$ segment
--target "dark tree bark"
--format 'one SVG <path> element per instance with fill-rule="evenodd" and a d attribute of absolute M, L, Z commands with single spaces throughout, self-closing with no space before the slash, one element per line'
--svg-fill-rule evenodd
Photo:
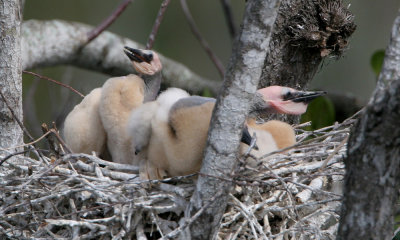
<path fill-rule="evenodd" d="M 203 212 L 190 226 L 183 239 L 214 239 L 217 233 L 220 221 L 225 210 L 227 197 L 232 183 L 208 176 L 216 176 L 230 179 L 235 168 L 238 155 L 239 142 L 244 124 L 245 118 L 257 87 L 267 50 L 280 1 L 276 0 L 265 1 L 261 0 L 248 0 L 246 6 L 242 28 L 239 38 L 236 42 L 218 99 L 214 111 L 210 126 L 208 143 L 205 152 L 205 156 L 195 191 L 185 215 L 187 220 L 206 205 L 210 204 Z"/>
<path fill-rule="evenodd" d="M 3 0 L 0 5 L 0 73 L 0 90 L 7 102 L 0 96 L 0 148 L 6 148 L 19 145 L 23 143 L 23 132 L 8 107 L 12 108 L 17 118 L 22 121 L 22 89 L 21 66 L 21 51 L 20 28 L 22 15 L 20 10 L 21 8 L 21 2 L 18 0 Z"/>
<path fill-rule="evenodd" d="M 400 68 L 400 14 L 395 21 L 392 32 L 390 43 L 387 49 L 383 66 L 375 91 L 360 119 L 352 130 L 348 145 L 348 155 L 345 160 L 346 172 L 344 194 L 338 239 L 391 239 L 393 234 L 393 216 L 399 195 L 398 189 L 400 182 Z"/>
<path fill-rule="evenodd" d="M 306 89 L 309 83 L 319 68 L 321 62 L 327 55 L 340 57 L 348 46 L 348 39 L 355 30 L 356 27 L 353 21 L 353 16 L 343 4 L 341 0 L 317 0 L 313 1 L 305 0 L 283 0 L 279 10 L 279 14 L 275 23 L 273 35 L 271 39 L 260 82 L 259 83 L 259 89 L 266 86 L 277 85 L 286 86 L 298 89 Z M 298 121 L 299 117 L 273 114 L 269 116 L 269 119 L 281 119 L 285 121 L 294 122 Z"/>

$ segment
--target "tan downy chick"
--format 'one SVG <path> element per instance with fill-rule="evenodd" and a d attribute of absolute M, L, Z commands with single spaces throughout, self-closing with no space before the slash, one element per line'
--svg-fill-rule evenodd
<path fill-rule="evenodd" d="M 97 88 L 87 95 L 67 116 L 64 123 L 63 134 L 66 142 L 73 152 L 91 154 L 93 151 L 109 160 L 111 158 L 106 150 L 106 134 L 99 111 L 100 100 L 102 97 L 102 88 Z M 160 86 L 161 76 L 160 72 L 161 68 L 161 64 L 157 55 L 150 51 L 142 51 L 125 47 L 125 52 L 138 72 L 142 74 L 145 82 L 139 77 L 132 75 L 126 77 L 114 78 L 107 84 L 106 97 L 110 97 L 110 93 L 115 90 L 121 89 L 121 96 L 126 96 L 119 99 L 125 101 L 133 101 L 132 105 L 136 106 L 140 102 L 147 98 L 149 101 L 154 100 Z M 115 111 L 105 111 L 104 117 L 107 123 L 112 123 L 112 116 Z M 102 104 L 105 109 L 112 107 L 112 103 L 119 107 L 120 103 L 117 101 L 117 98 L 108 98 L 114 100 L 109 104 Z M 132 90 L 135 93 L 129 94 L 127 91 Z M 113 127 L 107 124 L 107 130 Z M 113 87 L 110 82 L 116 83 Z M 134 79 L 131 81 L 128 79 Z"/>
<path fill-rule="evenodd" d="M 276 120 L 271 120 L 267 122 L 258 125 L 254 119 L 248 119 L 247 122 L 249 129 L 254 129 L 267 132 L 270 133 L 274 140 L 278 149 L 282 149 L 293 145 L 296 143 L 296 138 L 294 129 L 288 124 L 284 122 Z M 260 143 L 260 141 L 257 142 Z"/>
<path fill-rule="evenodd" d="M 101 88 L 96 88 L 87 95 L 84 98 L 67 116 L 64 123 L 63 132 L 64 140 L 71 150 L 76 153 L 81 153 L 92 154 L 93 150 L 98 155 L 102 154 L 105 149 L 106 134 L 102 124 L 98 110 L 101 96 Z"/>
<path fill-rule="evenodd" d="M 136 138 L 133 142 L 133 147 L 136 152 L 140 152 L 142 147 L 146 152 L 145 163 L 142 165 L 141 172 L 146 172 L 141 177 L 152 179 L 159 179 L 166 175 L 170 176 L 174 176 L 190 174 L 199 171 L 202 161 L 204 148 L 206 143 L 208 129 L 214 105 L 215 99 L 191 96 L 193 97 L 182 98 L 175 102 L 171 107 L 165 108 L 158 106 L 153 118 L 151 122 L 150 133 L 145 135 L 150 136 L 149 140 L 145 141 L 139 145 L 137 143 L 140 135 L 134 132 L 130 134 Z M 292 89 L 274 86 L 269 89 L 261 89 L 258 94 L 251 109 L 252 114 L 261 111 L 279 112 L 283 113 L 288 112 L 292 114 L 300 114 L 304 112 L 307 106 L 308 101 L 317 96 L 321 95 L 321 93 L 300 92 Z M 264 141 L 274 143 L 272 134 L 263 131 L 261 135 L 267 137 Z M 164 94 L 173 100 L 174 93 L 167 91 Z M 141 127 L 132 122 L 131 129 L 135 130 Z M 276 144 L 275 144 L 271 151 L 278 149 Z M 262 130 L 254 128 L 254 132 Z M 166 117 L 166 112 L 168 112 L 168 120 Z M 265 94 L 271 95 L 270 97 L 263 95 Z M 147 148 L 143 147 L 148 143 Z M 291 96 L 296 94 L 296 98 Z M 159 112 L 164 113 L 159 116 Z M 273 104 L 269 103 L 273 100 Z"/>
<path fill-rule="evenodd" d="M 138 165 L 138 162 L 131 147 L 131 137 L 126 132 L 127 123 L 132 111 L 144 103 L 142 102 L 154 100 L 160 87 L 162 66 L 158 56 L 155 52 L 144 50 L 139 50 L 125 47 L 125 53 L 130 59 L 135 69 L 140 73 L 142 73 L 142 77 L 132 74 L 127 76 L 110 78 L 104 83 L 99 108 L 100 116 L 105 130 L 107 134 L 107 146 L 114 162 Z"/>
<path fill-rule="evenodd" d="M 296 143 L 296 138 L 294 129 L 288 124 L 284 122 L 276 120 L 272 120 L 258 125 L 254 119 L 248 119 L 247 122 L 248 129 L 252 137 L 255 134 L 257 140 L 256 142 L 259 149 L 258 150 L 252 149 L 250 153 L 255 157 L 259 158 L 271 152 L 291 146 Z M 245 153 L 249 146 L 242 143 L 240 147 L 241 153 Z M 256 162 L 253 162 L 252 159 L 248 159 L 250 166 L 256 166 Z"/>
<path fill-rule="evenodd" d="M 129 120 L 127 132 L 130 134 L 132 143 L 132 148 L 138 156 L 140 160 L 140 174 L 142 179 L 160 179 L 166 175 L 165 168 L 168 164 L 167 152 L 164 141 L 169 133 L 169 113 L 172 106 L 181 99 L 189 97 L 189 95 L 186 91 L 176 88 L 170 88 L 159 95 L 156 101 L 144 103 L 143 105 L 133 111 Z M 149 157 L 155 161 L 148 161 Z M 155 163 L 158 165 L 153 165 Z"/>

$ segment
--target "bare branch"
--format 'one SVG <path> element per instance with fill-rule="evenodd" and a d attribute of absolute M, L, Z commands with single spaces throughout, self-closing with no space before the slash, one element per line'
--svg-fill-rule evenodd
<path fill-rule="evenodd" d="M 79 51 L 80 46 L 86 41 L 86 34 L 92 27 L 79 23 L 67 22 L 59 20 L 45 21 L 30 20 L 22 23 L 22 51 L 23 69 L 27 70 L 33 68 L 37 68 L 67 64 L 96 71 L 115 76 L 127 75 L 134 72 L 130 62 L 123 53 L 123 47 L 126 45 L 136 48 L 144 48 L 139 44 L 106 31 L 104 32 L 92 42 Z M 201 92 L 204 88 L 208 88 L 215 93 L 219 87 L 220 83 L 216 81 L 212 81 L 201 77 L 191 71 L 183 65 L 159 54 L 163 65 L 164 84 L 186 89 L 195 92 Z"/>
<path fill-rule="evenodd" d="M 225 71 L 224 67 L 222 63 L 219 59 L 214 53 L 211 49 L 208 43 L 202 36 L 196 25 L 188 7 L 186 0 L 182 0 L 180 1 L 182 9 L 188 22 L 192 32 L 199 41 L 201 45 L 208 55 L 216 67 L 221 77 L 224 77 Z"/>
<path fill-rule="evenodd" d="M 280 1 L 271 1 L 249 0 L 246 5 L 246 9 L 239 39 L 235 44 L 235 50 L 232 55 L 227 73 L 224 78 L 224 84 L 216 104 L 211 121 L 207 146 L 206 147 L 201 173 L 214 176 L 218 176 L 229 178 L 235 169 L 240 137 L 246 116 L 252 99 L 255 93 L 261 73 L 270 39 L 273 27 L 279 6 Z M 211 239 L 215 238 L 220 221 L 226 205 L 227 192 L 230 191 L 232 184 L 228 182 L 222 182 L 215 179 L 200 175 L 196 187 L 196 191 L 191 200 L 190 205 L 185 213 L 185 217 L 189 218 L 203 206 L 205 201 L 215 195 L 219 189 L 223 189 L 224 193 L 221 197 L 216 199 L 210 208 L 206 209 L 201 217 L 191 225 L 190 230 L 193 238 L 204 239 Z"/>
<path fill-rule="evenodd" d="M 43 76 L 39 74 L 28 71 L 23 70 L 23 74 L 24 73 L 28 74 L 33 75 L 41 79 L 43 79 L 52 82 L 56 83 L 56 84 L 64 87 L 72 91 L 77 94 L 83 98 L 84 96 L 84 95 L 72 87 L 66 84 L 64 84 L 60 82 L 45 76 Z"/>
<path fill-rule="evenodd" d="M 159 28 L 162 21 L 167 8 L 170 2 L 170 0 L 164 0 L 161 5 L 156 19 L 151 32 L 149 36 L 149 38 L 146 45 L 146 49 L 152 49 L 154 44 L 155 38 L 157 34 Z"/>
<path fill-rule="evenodd" d="M 110 16 L 105 19 L 102 23 L 95 28 L 91 30 L 91 31 L 87 33 L 87 40 L 85 43 L 85 45 L 89 43 L 93 40 L 112 24 L 122 13 L 128 6 L 132 1 L 133 0 L 124 0 L 110 15 Z"/>
<path fill-rule="evenodd" d="M 232 11 L 231 4 L 230 0 L 220 0 L 222 5 L 225 17 L 231 37 L 233 40 L 235 36 L 237 31 L 234 23 L 234 19 Z"/>

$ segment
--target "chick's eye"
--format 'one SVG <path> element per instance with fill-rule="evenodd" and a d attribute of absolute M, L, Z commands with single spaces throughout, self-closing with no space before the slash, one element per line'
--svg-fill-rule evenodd
<path fill-rule="evenodd" d="M 283 99 L 284 97 L 284 100 L 287 100 L 291 98 L 292 96 L 292 94 L 289 90 L 286 94 L 285 92 Z"/>

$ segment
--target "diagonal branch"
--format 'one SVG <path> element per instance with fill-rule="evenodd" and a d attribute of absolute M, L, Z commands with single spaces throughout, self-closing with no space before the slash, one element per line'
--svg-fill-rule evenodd
<path fill-rule="evenodd" d="M 91 31 L 87 33 L 87 40 L 85 43 L 85 45 L 89 43 L 93 40 L 109 27 L 122 13 L 128 6 L 133 0 L 124 0 L 104 21 L 95 28 L 91 30 Z"/>
<path fill-rule="evenodd" d="M 23 69 L 28 70 L 28 69 L 69 64 L 79 67 L 96 71 L 115 76 L 128 75 L 134 71 L 130 63 L 124 54 L 122 49 L 126 45 L 136 48 L 144 48 L 137 43 L 130 40 L 105 31 L 92 42 L 79 51 L 80 47 L 86 40 L 86 34 L 92 28 L 84 24 L 58 20 L 46 21 L 29 20 L 22 24 L 22 51 Z M 221 83 L 205 79 L 194 73 L 183 65 L 159 54 L 160 58 L 163 63 L 163 75 L 165 84 L 186 89 L 196 93 L 201 92 L 204 88 L 208 88 L 215 93 Z"/>
<path fill-rule="evenodd" d="M 182 0 L 180 1 L 182 9 L 188 22 L 192 32 L 199 41 L 201 45 L 208 55 L 216 67 L 221 77 L 223 77 L 225 72 L 224 66 L 223 65 L 221 61 L 214 53 L 211 49 L 208 43 L 202 36 L 196 25 L 188 7 L 186 0 Z"/>
<path fill-rule="evenodd" d="M 210 175 L 227 178 L 231 178 L 237 164 L 236 161 L 238 152 L 240 136 L 251 101 L 256 91 L 261 73 L 275 20 L 278 11 L 280 0 L 267 1 L 259 0 L 248 0 L 246 6 L 240 37 L 235 44 L 233 53 L 230 60 L 228 71 L 224 78 L 224 83 L 215 107 L 211 121 L 207 145 L 201 171 L 204 175 L 200 175 L 196 185 L 196 190 L 192 197 L 190 204 L 185 213 L 185 217 L 189 218 L 199 210 L 205 203 L 209 199 L 222 189 L 224 193 L 221 197 L 217 198 L 190 227 L 191 237 L 195 239 L 214 239 L 217 233 L 222 216 L 225 210 L 228 193 L 233 185 L 228 181 L 220 181 L 215 178 L 208 178 L 206 175 Z"/>
<path fill-rule="evenodd" d="M 164 0 L 162 3 L 157 16 L 148 40 L 146 45 L 146 49 L 152 49 L 154 44 L 155 38 L 157 34 L 159 28 L 162 21 L 167 8 L 170 2 L 170 0 Z"/>
<path fill-rule="evenodd" d="M 75 89 L 70 86 L 66 84 L 64 84 L 60 82 L 45 76 L 43 76 L 39 74 L 32 72 L 23 70 L 23 73 L 29 74 L 37 77 L 41 79 L 43 79 L 52 82 L 56 84 L 64 87 L 74 92 L 83 98 L 84 96 L 84 95 Z"/>

